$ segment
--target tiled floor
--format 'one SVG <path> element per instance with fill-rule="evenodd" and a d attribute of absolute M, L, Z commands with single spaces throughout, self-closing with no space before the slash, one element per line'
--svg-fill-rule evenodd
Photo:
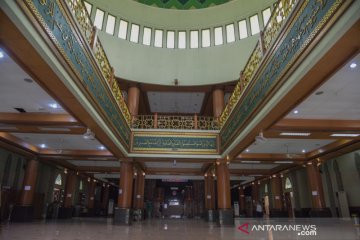
<path fill-rule="evenodd" d="M 235 219 L 236 226 L 230 227 L 218 227 L 216 224 L 208 223 L 200 219 L 186 220 L 179 219 L 149 220 L 141 222 L 136 222 L 131 226 L 123 226 L 113 225 L 111 219 L 97 218 L 84 218 L 80 219 L 47 222 L 17 223 L 3 224 L 0 229 L 0 239 L 13 240 L 103 240 L 121 240 L 125 239 L 138 240 L 173 240 L 177 239 L 184 240 L 197 240 L 204 239 L 208 240 L 217 239 L 259 239 L 263 240 L 268 239 L 297 239 L 301 240 L 322 239 L 327 240 L 344 239 L 360 239 L 360 228 L 353 226 L 351 220 L 333 219 L 273 219 L 269 220 L 263 219 L 259 220 L 255 219 Z M 290 227 L 291 226 L 300 225 L 300 228 L 310 225 L 315 225 L 316 229 L 316 236 L 302 236 L 298 235 L 299 231 L 284 230 L 285 226 Z M 254 231 L 253 227 L 264 228 L 272 226 L 271 229 Z M 238 229 L 241 224 L 243 231 Z"/>

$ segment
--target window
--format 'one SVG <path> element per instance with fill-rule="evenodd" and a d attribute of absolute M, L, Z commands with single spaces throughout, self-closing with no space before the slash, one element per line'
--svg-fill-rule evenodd
<path fill-rule="evenodd" d="M 61 174 L 58 174 L 55 180 L 55 184 L 58 185 L 62 185 L 62 179 Z"/>
<path fill-rule="evenodd" d="M 103 21 L 104 17 L 104 11 L 103 11 L 99 9 L 97 9 L 96 12 L 95 16 L 94 25 L 95 26 L 100 30 L 102 30 Z"/>
<path fill-rule="evenodd" d="M 130 40 L 131 42 L 138 43 L 139 39 L 139 27 L 140 29 L 139 25 L 135 24 L 131 24 Z"/>
<path fill-rule="evenodd" d="M 240 39 L 243 39 L 248 37 L 247 27 L 246 20 L 241 20 L 241 22 L 240 20 L 238 24 L 239 26 L 239 33 Z"/>
<path fill-rule="evenodd" d="M 113 16 L 109 14 L 108 15 L 106 27 L 106 32 L 109 34 L 113 35 L 114 33 L 115 24 L 116 18 Z"/>
<path fill-rule="evenodd" d="M 119 26 L 119 30 L 118 37 L 122 39 L 126 39 L 127 38 L 127 34 L 128 22 L 123 20 L 120 20 Z"/>
<path fill-rule="evenodd" d="M 262 11 L 264 25 L 265 27 L 268 22 L 270 18 L 271 14 L 271 10 L 272 9 L 268 8 Z"/>
<path fill-rule="evenodd" d="M 85 1 L 84 1 L 84 4 L 89 16 L 91 15 L 92 6 L 93 5 L 89 3 Z"/>
<path fill-rule="evenodd" d="M 151 32 L 152 32 L 151 28 L 145 27 L 144 26 L 143 35 L 143 44 L 149 46 L 150 46 L 151 42 Z"/>
<path fill-rule="evenodd" d="M 202 30 L 202 47 L 210 47 L 210 29 L 204 29 L 206 30 Z"/>
<path fill-rule="evenodd" d="M 283 10 L 279 10 L 282 9 L 282 2 L 280 2 L 278 6 L 276 6 L 274 7 L 279 9 L 278 14 L 276 18 L 278 23 L 280 23 L 283 19 Z"/>
<path fill-rule="evenodd" d="M 175 32 L 173 31 L 167 31 L 167 48 L 174 48 L 175 46 Z"/>
<path fill-rule="evenodd" d="M 226 26 L 226 33 L 227 43 L 234 42 L 235 40 L 235 33 L 234 24 L 230 24 Z"/>
<path fill-rule="evenodd" d="M 285 189 L 292 189 L 292 184 L 289 178 L 286 178 L 285 181 Z"/>
<path fill-rule="evenodd" d="M 259 24 L 258 15 L 253 15 L 255 16 L 250 17 L 250 21 L 251 33 L 252 35 L 256 34 L 260 32 Z"/>
<path fill-rule="evenodd" d="M 222 27 L 218 27 L 214 29 L 215 37 L 215 45 L 222 45 L 223 43 L 223 32 Z"/>
<path fill-rule="evenodd" d="M 163 30 L 155 30 L 155 34 L 154 45 L 156 47 L 162 47 L 163 45 Z"/>
<path fill-rule="evenodd" d="M 186 47 L 186 33 L 185 31 L 182 31 L 178 32 L 178 48 L 181 49 L 185 49 Z"/>
<path fill-rule="evenodd" d="M 197 31 L 190 31 L 190 48 L 198 48 L 199 46 L 199 32 Z"/>

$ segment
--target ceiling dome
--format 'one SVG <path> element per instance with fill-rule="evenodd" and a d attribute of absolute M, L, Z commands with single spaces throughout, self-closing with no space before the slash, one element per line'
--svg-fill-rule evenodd
<path fill-rule="evenodd" d="M 192 9 L 198 9 L 210 7 L 229 2 L 230 0 L 133 0 L 150 6 L 152 6 L 161 8 L 172 9 L 179 9 L 183 10 Z"/>

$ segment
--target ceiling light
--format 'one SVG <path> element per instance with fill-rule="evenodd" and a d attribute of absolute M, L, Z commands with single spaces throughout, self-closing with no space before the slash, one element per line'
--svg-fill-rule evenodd
<path fill-rule="evenodd" d="M 251 150 L 247 149 L 244 151 L 248 152 Z"/>
<path fill-rule="evenodd" d="M 309 136 L 312 134 L 310 133 L 306 133 L 308 132 L 303 133 L 297 132 L 283 132 L 279 134 L 282 136 Z"/>
<path fill-rule="evenodd" d="M 298 114 L 300 112 L 298 110 L 294 110 L 293 112 L 294 114 Z"/>
<path fill-rule="evenodd" d="M 350 69 L 351 68 L 353 69 L 357 67 L 357 64 L 355 63 L 351 63 L 350 65 Z"/>
<path fill-rule="evenodd" d="M 267 140 L 264 136 L 262 131 L 261 131 L 258 136 L 255 137 L 256 144 L 257 143 L 263 143 L 267 141 Z"/>
<path fill-rule="evenodd" d="M 50 103 L 49 106 L 50 107 L 54 109 L 56 109 L 60 108 L 60 105 L 56 103 Z"/>
<path fill-rule="evenodd" d="M 2 57 L 3 59 L 5 55 L 4 54 L 0 49 L 0 60 Z"/>
<path fill-rule="evenodd" d="M 64 174 L 67 174 L 68 172 L 67 168 L 64 169 Z"/>
<path fill-rule="evenodd" d="M 105 147 L 104 146 L 100 146 L 99 149 L 101 150 L 105 150 Z"/>
<path fill-rule="evenodd" d="M 294 162 L 292 161 L 274 161 L 275 164 L 291 164 Z"/>
<path fill-rule="evenodd" d="M 302 149 L 302 153 L 306 153 L 306 150 L 304 149 Z"/>
<path fill-rule="evenodd" d="M 40 144 L 41 149 L 42 148 L 46 148 L 46 144 Z"/>
<path fill-rule="evenodd" d="M 244 163 L 248 163 L 253 164 L 251 163 L 256 163 L 257 164 L 262 162 L 260 161 L 249 161 L 245 160 L 240 162 Z"/>
<path fill-rule="evenodd" d="M 24 81 L 28 83 L 33 83 L 33 80 L 29 78 L 24 78 Z"/>
<path fill-rule="evenodd" d="M 336 137 L 356 137 L 360 136 L 360 134 L 354 134 L 342 133 L 338 133 L 336 134 L 332 134 L 329 136 Z"/>
<path fill-rule="evenodd" d="M 95 135 L 88 127 L 86 131 L 83 135 L 83 138 L 87 140 L 93 140 L 95 139 Z"/>

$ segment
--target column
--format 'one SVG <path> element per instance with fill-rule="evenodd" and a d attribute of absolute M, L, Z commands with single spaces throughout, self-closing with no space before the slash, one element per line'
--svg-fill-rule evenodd
<path fill-rule="evenodd" d="M 11 217 L 11 221 L 16 222 L 30 221 L 33 219 L 34 209 L 34 200 L 38 170 L 39 163 L 36 159 L 32 159 L 27 161 L 21 193 L 18 205 L 14 206 Z"/>
<path fill-rule="evenodd" d="M 253 204 L 257 204 L 255 203 L 259 201 L 259 191 L 258 184 L 255 182 L 253 182 L 252 187 L 252 198 Z"/>
<path fill-rule="evenodd" d="M 329 208 L 326 208 L 324 197 L 324 193 L 323 188 L 321 176 L 320 172 L 318 168 L 315 164 L 312 163 L 307 166 L 307 169 L 308 181 L 311 194 L 312 210 L 311 208 L 310 215 L 312 217 L 331 217 L 331 212 Z"/>
<path fill-rule="evenodd" d="M 280 177 L 275 175 L 273 175 L 270 181 L 271 189 L 272 207 L 270 211 L 270 216 L 273 217 L 281 217 L 285 214 L 286 217 L 287 215 L 288 214 L 283 211 L 283 206 L 282 185 L 282 181 Z"/>
<path fill-rule="evenodd" d="M 206 211 L 205 220 L 211 222 L 215 221 L 215 193 L 215 180 L 211 172 L 207 172 L 205 175 L 205 182 L 204 186 L 205 190 L 205 209 Z"/>
<path fill-rule="evenodd" d="M 188 218 L 192 218 L 193 216 L 193 193 L 192 186 L 186 186 L 184 196 L 184 215 Z"/>
<path fill-rule="evenodd" d="M 246 214 L 245 213 L 245 202 L 244 187 L 241 186 L 238 188 L 239 192 L 239 204 L 240 206 L 239 205 L 240 215 Z"/>
<path fill-rule="evenodd" d="M 218 223 L 221 225 L 234 225 L 233 211 L 231 208 L 231 202 L 230 183 L 230 179 L 228 166 L 226 163 L 222 162 L 216 162 L 217 188 L 218 210 Z"/>
<path fill-rule="evenodd" d="M 87 209 L 88 207 L 88 216 L 94 216 L 95 214 L 94 206 L 95 198 L 95 194 L 96 184 L 95 179 L 91 179 L 88 185 L 89 193 Z"/>
<path fill-rule="evenodd" d="M 66 218 L 70 218 L 72 217 L 73 209 L 73 204 L 75 191 L 76 183 L 76 173 L 69 171 L 69 173 L 67 175 L 66 184 L 65 186 L 64 207 L 60 209 L 59 216 L 60 217 Z"/>
<path fill-rule="evenodd" d="M 114 224 L 120 224 L 129 225 L 131 224 L 132 216 L 131 209 L 132 205 L 133 171 L 133 166 L 132 162 L 127 162 L 123 161 L 122 163 L 121 161 L 120 172 L 119 194 L 118 199 L 118 206 L 115 210 L 114 220 Z"/>
<path fill-rule="evenodd" d="M 215 118 L 216 118 L 220 117 L 222 112 L 224 109 L 224 91 L 221 89 L 215 89 L 212 94 L 213 98 L 213 114 Z"/>
<path fill-rule="evenodd" d="M 102 211 L 103 211 L 105 216 L 107 215 L 108 211 L 107 206 L 108 208 L 109 194 L 109 190 L 110 186 L 108 184 L 104 184 L 106 185 L 102 187 L 102 198 L 101 205 Z"/>
<path fill-rule="evenodd" d="M 132 117 L 133 116 L 137 116 L 138 114 L 139 106 L 140 90 L 138 87 L 134 86 L 133 86 L 128 89 L 128 105 L 129 111 Z"/>
<path fill-rule="evenodd" d="M 144 209 L 144 191 L 145 177 L 145 173 L 142 171 L 138 171 L 135 182 L 135 189 L 134 204 L 134 208 L 137 213 L 138 220 L 142 220 L 144 216 L 143 217 Z"/>

